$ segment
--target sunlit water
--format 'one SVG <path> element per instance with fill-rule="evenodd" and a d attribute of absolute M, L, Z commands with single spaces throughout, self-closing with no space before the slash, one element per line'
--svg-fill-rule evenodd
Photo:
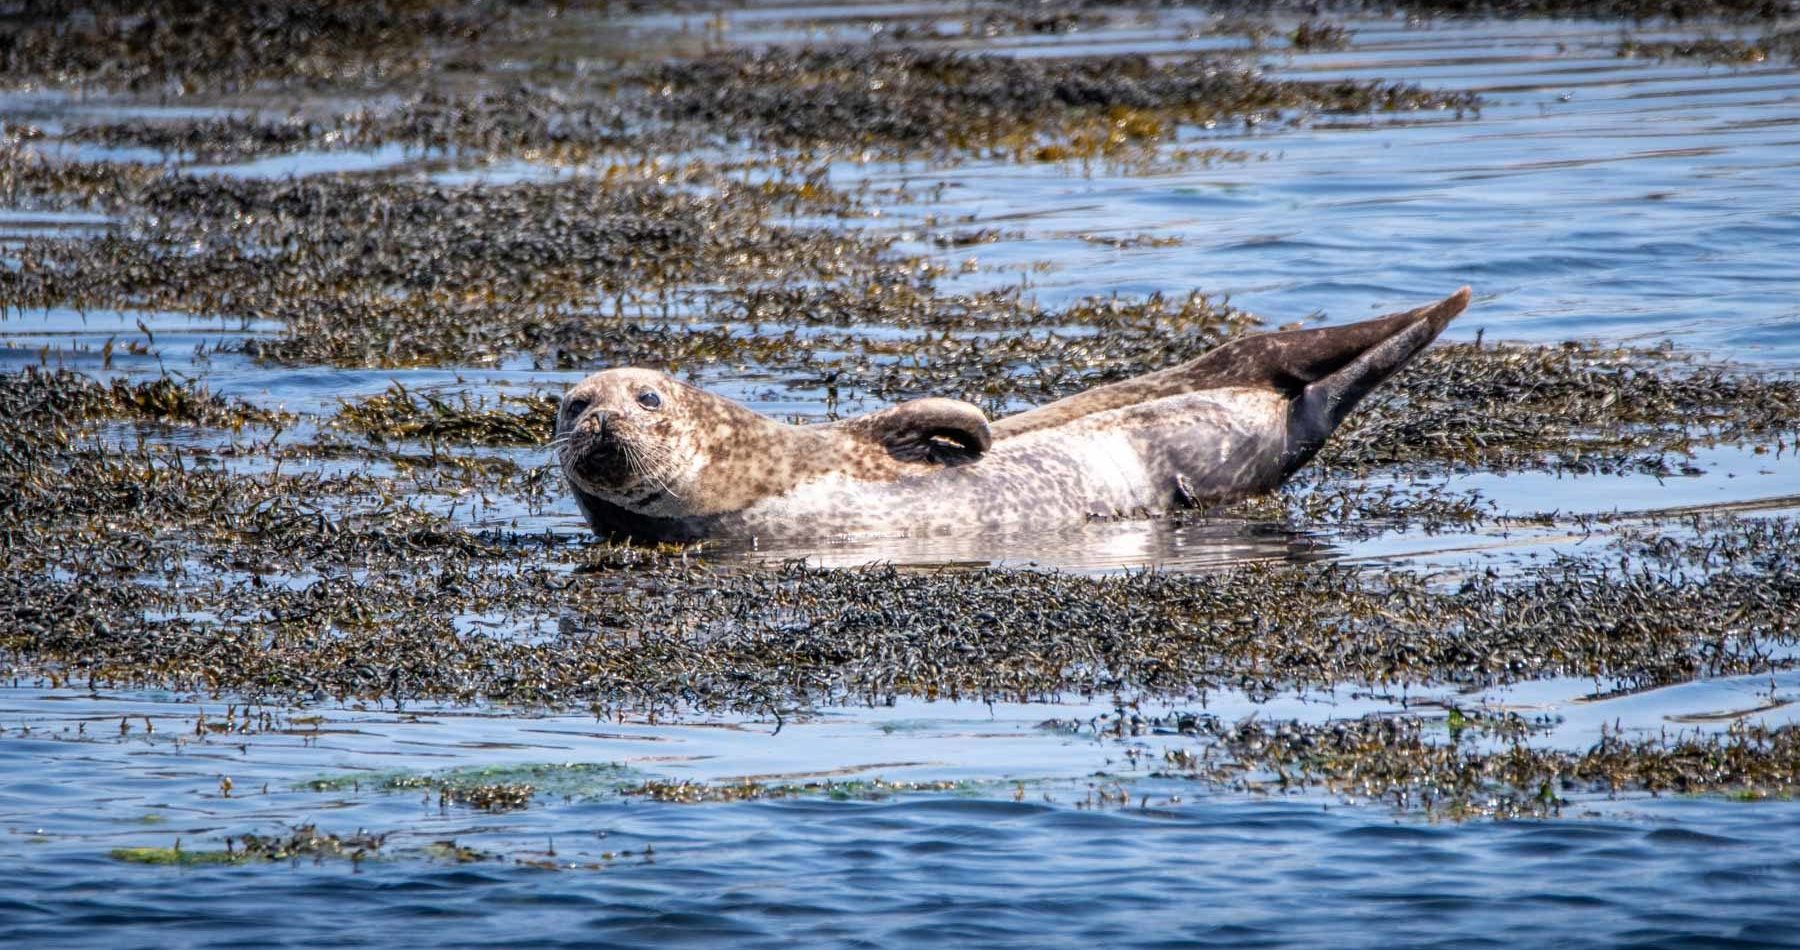
<path fill-rule="evenodd" d="M 1111 712 L 1111 704 L 1003 706 L 910 702 L 893 709 L 819 710 L 780 721 L 615 722 L 506 709 L 275 709 L 272 729 L 216 732 L 227 704 L 178 695 L 100 695 L 19 685 L 0 690 L 0 942 L 8 946 L 777 946 L 797 943 L 854 946 L 1778 946 L 1799 943 L 1800 806 L 1685 799 L 1579 800 L 1556 821 L 1442 824 L 1320 794 L 1244 793 L 1149 777 L 1143 764 L 1189 741 L 1173 734 L 1101 739 L 1039 725 Z M 1003 164 L 942 168 L 878 164 L 834 167 L 839 182 L 946 184 L 941 202 L 894 207 L 864 225 L 902 235 L 901 248 L 981 265 L 960 287 L 1029 280 L 1047 305 L 1095 293 L 1216 292 L 1267 318 L 1345 321 L 1437 298 L 1467 282 L 1478 296 L 1449 338 L 1670 340 L 1713 356 L 1786 369 L 1800 365 L 1800 73 L 1786 66 L 1731 69 L 1615 58 L 1615 24 L 1365 21 L 1347 51 L 1265 59 L 1288 76 L 1398 79 L 1484 93 L 1481 115 L 1314 122 L 1302 128 L 1193 130 L 1190 143 L 1255 152 L 1256 159 L 1147 174 Z M 1599 543 L 1557 528 L 1305 538 L 1246 524 L 1120 523 L 1023 538 L 794 547 L 748 553 L 821 562 L 1001 563 L 1094 571 L 1209 567 L 1255 559 L 1400 559 L 1453 569 Z M 49 359 L 98 373 L 103 342 L 118 337 L 112 372 L 193 372 L 219 392 L 315 412 L 402 381 L 415 389 L 474 380 L 523 389 L 564 384 L 580 375 L 531 369 L 380 371 L 262 367 L 228 355 L 193 358 L 195 347 L 276 328 L 190 314 L 49 312 L 0 321 L 8 368 Z M 1634 735 L 1791 721 L 1800 680 L 1791 674 L 1704 682 L 1591 702 L 1608 684 L 1557 680 L 1465 698 L 1557 720 L 1537 742 L 1578 750 L 1615 725 Z M 1795 459 L 1722 449 L 1700 453 L 1686 478 L 1468 475 L 1444 487 L 1480 490 L 1504 512 L 1649 512 L 1696 505 L 1792 510 L 1800 485 Z M 309 824 L 331 833 L 388 832 L 382 856 L 364 861 L 168 868 L 116 861 L 115 847 L 220 848 L 226 836 Z M 620 794 L 649 778 L 707 782 L 853 780 L 958 783 L 952 791 L 904 791 L 882 797 L 670 806 Z M 1346 691 L 1255 702 L 1228 693 L 1173 702 L 1222 715 L 1313 720 L 1432 707 L 1437 694 L 1365 696 Z M 1242 41 L 1185 35 L 1180 12 L 1112 31 L 981 44 L 1021 55 L 1209 49 Z M 539 785 L 532 808 L 495 815 L 382 785 L 389 777 L 479 774 Z M 733 18 L 734 42 L 784 42 L 846 30 L 814 10 L 750 12 Z M 413 160 L 383 151 L 270 159 L 218 171 L 268 175 L 369 171 Z M 457 512 L 477 524 L 581 533 L 573 506 L 501 503 Z M 778 415 L 820 412 L 820 393 L 771 391 L 766 379 L 708 380 Z M 923 244 L 925 215 L 1017 236 L 947 253 Z M 103 217 L 0 214 L 0 233 L 10 237 L 104 229 Z M 6 101 L 41 123 L 93 106 L 41 95 Z M 1179 238 L 1178 244 L 1118 250 L 1080 240 L 1089 233 Z M 1129 803 L 1091 807 L 1097 788 L 1128 788 Z M 440 843 L 452 841 L 490 859 L 458 864 Z M 121 345 L 149 332 L 155 344 L 138 356 Z"/>

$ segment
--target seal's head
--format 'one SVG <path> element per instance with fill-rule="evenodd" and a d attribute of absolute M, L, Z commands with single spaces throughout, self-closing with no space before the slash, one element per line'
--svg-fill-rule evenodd
<path fill-rule="evenodd" d="M 560 467 L 575 488 L 609 502 L 648 514 L 660 507 L 678 507 L 707 458 L 696 438 L 702 420 L 695 418 L 697 402 L 704 406 L 707 396 L 658 371 L 631 368 L 602 371 L 586 378 L 563 394 L 556 425 Z"/>
<path fill-rule="evenodd" d="M 979 407 L 949 399 L 920 399 L 854 419 L 811 425 L 791 425 L 773 420 L 727 398 L 711 394 L 651 369 L 619 368 L 593 374 L 567 390 L 559 407 L 554 445 L 562 469 L 585 515 L 601 532 L 638 538 L 704 536 L 711 528 L 704 520 L 729 515 L 786 495 L 809 483 L 886 482 L 973 461 L 992 444 L 986 419 Z"/>

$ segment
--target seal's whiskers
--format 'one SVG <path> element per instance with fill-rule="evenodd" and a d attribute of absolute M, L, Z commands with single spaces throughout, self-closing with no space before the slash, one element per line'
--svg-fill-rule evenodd
<path fill-rule="evenodd" d="M 682 496 L 669 485 L 667 480 L 657 473 L 667 468 L 667 463 L 672 459 L 672 452 L 662 446 L 643 446 L 626 443 L 627 459 L 635 474 L 647 480 L 660 491 L 680 501 Z"/>

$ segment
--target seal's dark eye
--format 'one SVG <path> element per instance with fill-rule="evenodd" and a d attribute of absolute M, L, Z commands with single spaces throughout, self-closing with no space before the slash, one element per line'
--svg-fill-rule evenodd
<path fill-rule="evenodd" d="M 563 405 L 563 410 L 566 415 L 571 418 L 577 417 L 591 405 L 591 400 L 584 397 L 577 397 L 573 398 L 565 398 Z"/>
<path fill-rule="evenodd" d="M 655 410 L 660 408 L 662 404 L 661 397 L 655 391 L 647 390 L 640 393 L 637 397 L 638 404 L 646 409 Z"/>

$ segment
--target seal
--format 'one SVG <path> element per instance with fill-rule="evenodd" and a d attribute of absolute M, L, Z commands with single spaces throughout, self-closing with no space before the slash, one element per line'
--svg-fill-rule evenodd
<path fill-rule="evenodd" d="M 992 422 L 973 404 L 939 397 L 911 401 L 856 418 L 817 425 L 787 425 L 656 371 L 627 367 L 595 373 L 569 389 L 559 405 L 555 446 L 562 470 L 588 523 L 600 536 L 641 541 L 939 534 L 1047 527 L 1095 518 L 1216 504 L 1272 489 L 1312 458 L 1357 403 L 1421 352 L 1470 301 L 1467 287 L 1436 304 L 1344 326 L 1260 334 L 1224 344 L 1187 363 L 1100 387 Z"/>

